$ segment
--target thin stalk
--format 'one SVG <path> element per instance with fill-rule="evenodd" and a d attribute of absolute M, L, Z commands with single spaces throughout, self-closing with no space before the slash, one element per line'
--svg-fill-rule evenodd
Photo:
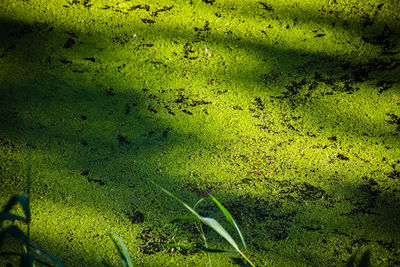
<path fill-rule="evenodd" d="M 253 267 L 255 267 L 255 264 L 250 261 L 245 255 L 242 251 L 238 250 L 237 250 L 240 255 Z"/>
<path fill-rule="evenodd" d="M 200 234 L 204 241 L 205 248 L 208 248 L 207 240 L 206 238 L 201 224 L 199 224 L 196 222 L 195 221 L 195 226 L 200 233 Z M 206 252 L 207 258 L 208 258 L 209 266 L 212 267 L 211 257 L 209 252 Z M 193 210 L 195 210 L 198 205 L 205 199 L 203 198 L 202 198 L 194 205 Z"/>
<path fill-rule="evenodd" d="M 206 238 L 202 227 L 200 223 L 199 226 L 196 222 L 195 224 L 197 229 L 200 233 L 200 234 L 202 237 L 204 241 L 205 248 L 208 248 L 207 240 Z M 210 267 L 212 267 L 211 257 L 209 252 L 206 252 L 207 257 L 209 262 Z"/>

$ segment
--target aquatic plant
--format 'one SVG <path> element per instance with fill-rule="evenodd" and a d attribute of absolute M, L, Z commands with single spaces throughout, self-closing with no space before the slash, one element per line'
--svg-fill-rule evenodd
<path fill-rule="evenodd" d="M 11 237 L 21 242 L 24 248 L 24 253 L 19 254 L 14 252 L 0 252 L 0 255 L 7 256 L 20 256 L 20 266 L 35 266 L 35 261 L 40 266 L 47 265 L 49 261 L 61 267 L 65 266 L 61 259 L 42 249 L 30 240 L 30 227 L 31 215 L 29 203 L 30 189 L 30 167 L 28 167 L 28 195 L 14 195 L 7 203 L 0 214 L 0 249 L 6 238 Z M 212 266 L 210 253 L 233 252 L 239 253 L 246 261 L 251 266 L 255 266 L 239 247 L 237 243 L 219 222 L 213 218 L 201 216 L 195 209 L 206 198 L 201 198 L 193 207 L 191 207 L 166 189 L 152 181 L 150 181 L 169 196 L 176 200 L 186 208 L 193 215 L 189 216 L 179 216 L 163 227 L 179 222 L 194 222 L 195 226 L 199 232 L 204 242 L 204 246 L 189 246 L 178 244 L 162 244 L 163 246 L 193 250 L 199 250 L 205 252 L 210 266 Z M 132 259 L 125 244 L 120 236 L 115 231 L 111 231 L 110 236 L 124 267 L 133 267 Z M 233 249 L 218 249 L 208 247 L 207 239 L 203 230 L 202 223 L 212 229 L 229 243 Z M 359 267 L 364 266 L 371 266 L 370 260 L 371 254 L 369 249 L 360 254 L 357 250 L 348 260 L 346 266 L 355 266 Z M 227 220 L 235 229 L 239 235 L 244 248 L 247 249 L 243 236 L 237 224 L 227 209 L 213 196 L 209 194 L 209 197 L 218 207 L 224 215 Z M 9 212 L 19 203 L 24 213 L 24 217 Z M 19 221 L 27 225 L 27 235 L 17 226 L 12 223 Z M 114 266 L 98 255 L 99 260 L 104 266 L 109 267 Z"/>
<path fill-rule="evenodd" d="M 28 183 L 28 192 L 27 196 L 23 195 L 15 195 L 10 198 L 0 214 L 0 249 L 7 238 L 13 238 L 21 242 L 24 249 L 24 253 L 6 252 L 1 252 L 0 255 L 5 256 L 20 257 L 20 266 L 34 266 L 36 261 L 40 266 L 45 265 L 50 265 L 46 262 L 50 261 L 61 267 L 65 266 L 63 262 L 57 257 L 47 252 L 34 243 L 30 239 L 30 224 L 31 220 L 30 203 L 30 166 L 28 165 L 27 177 Z M 24 214 L 24 217 L 15 214 L 10 212 L 17 204 L 20 204 Z M 25 234 L 18 226 L 14 225 L 15 220 L 27 224 L 27 233 Z"/>
<path fill-rule="evenodd" d="M 225 252 L 238 253 L 243 257 L 250 266 L 255 266 L 239 247 L 237 243 L 219 222 L 213 218 L 201 216 L 196 210 L 196 207 L 206 198 L 201 198 L 192 208 L 187 204 L 166 189 L 152 181 L 151 182 L 168 195 L 176 200 L 184 206 L 192 214 L 189 216 L 181 216 L 176 218 L 166 225 L 163 228 L 171 224 L 182 222 L 194 222 L 195 226 L 199 232 L 204 242 L 204 246 L 189 246 L 178 244 L 162 244 L 162 246 L 192 250 L 198 250 L 206 252 L 209 264 L 212 267 L 212 263 L 210 253 L 221 253 Z M 207 239 L 203 230 L 202 223 L 212 229 L 227 241 L 233 249 L 221 249 L 211 248 L 208 246 Z M 112 231 L 112 235 L 109 236 L 112 240 L 124 267 L 132 267 L 133 265 L 130 255 L 122 239 L 116 232 Z M 209 197 L 218 207 L 224 215 L 227 220 L 235 229 L 239 235 L 244 248 L 247 249 L 247 247 L 242 234 L 237 224 L 227 209 L 213 196 L 209 194 Z M 99 257 L 100 262 L 108 267 L 113 266 L 103 258 Z"/>
<path fill-rule="evenodd" d="M 155 185 L 172 198 L 176 200 L 186 208 L 192 214 L 189 216 L 182 216 L 174 219 L 169 223 L 186 222 L 194 222 L 195 226 L 203 239 L 204 243 L 204 247 L 194 247 L 177 244 L 163 244 L 163 246 L 173 247 L 194 250 L 200 250 L 206 252 L 210 266 L 212 266 L 212 262 L 211 260 L 210 253 L 230 252 L 235 252 L 240 254 L 246 261 L 246 262 L 252 266 L 256 266 L 248 258 L 239 247 L 237 243 L 222 225 L 218 221 L 213 218 L 201 216 L 196 210 L 196 207 L 206 198 L 201 198 L 194 206 L 193 208 L 191 207 L 173 194 L 161 186 L 151 181 Z M 202 227 L 202 223 L 212 229 L 220 236 L 226 240 L 233 249 L 219 249 L 209 248 L 208 246 L 206 237 Z M 247 247 L 242 234 L 238 226 L 232 216 L 226 208 L 213 196 L 209 195 L 210 199 L 215 203 L 224 215 L 227 220 L 235 229 L 239 235 L 244 248 L 247 249 Z"/>
<path fill-rule="evenodd" d="M 124 267 L 133 267 L 133 264 L 129 253 L 122 239 L 116 232 L 112 231 L 113 237 L 111 234 L 110 237 L 112 240 L 116 249 L 117 249 L 118 253 L 119 256 L 122 261 Z M 109 267 L 113 266 L 103 258 L 100 256 L 99 255 L 99 259 L 101 263 L 108 267 Z M 117 241 L 115 239 L 116 237 Z M 117 242 L 118 240 L 118 244 Z"/>

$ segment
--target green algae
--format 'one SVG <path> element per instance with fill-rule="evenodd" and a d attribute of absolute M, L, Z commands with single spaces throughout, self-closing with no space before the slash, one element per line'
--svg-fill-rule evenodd
<path fill-rule="evenodd" d="M 159 248 L 161 242 L 200 242 L 188 233 L 174 229 L 160 235 L 150 249 L 143 248 L 146 238 L 182 210 L 144 182 L 146 178 L 152 178 L 189 203 L 195 203 L 199 197 L 213 193 L 238 221 L 248 243 L 250 254 L 258 265 L 341 265 L 359 248 L 371 248 L 372 262 L 378 265 L 396 265 L 399 261 L 398 203 L 399 199 L 399 55 L 399 6 L 393 1 L 284 1 L 145 1 L 2 1 L 0 11 L 0 89 L 1 198 L 4 203 L 10 195 L 24 191 L 24 166 L 29 154 L 33 162 L 33 213 L 32 234 L 45 249 L 60 257 L 69 265 L 97 265 L 95 255 L 99 254 L 115 263 L 112 244 L 105 234 L 108 228 L 121 234 L 137 266 L 206 264 L 201 255 L 183 253 Z M 212 261 L 233 264 L 232 255 L 217 255 Z M 214 237 L 213 247 L 221 246 L 219 238 Z M 215 210 L 205 210 L 215 217 Z"/>

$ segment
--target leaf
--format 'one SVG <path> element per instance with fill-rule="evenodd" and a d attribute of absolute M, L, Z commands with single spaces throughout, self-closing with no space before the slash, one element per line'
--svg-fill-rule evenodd
<path fill-rule="evenodd" d="M 226 240 L 227 240 L 230 245 L 239 252 L 240 250 L 237 244 L 230 235 L 215 219 L 201 216 L 193 209 L 188 205 L 171 193 L 162 187 L 150 180 L 150 181 L 158 187 L 164 192 L 168 195 L 175 199 L 179 202 L 185 207 L 194 215 L 199 219 L 205 224 L 207 225 L 215 231 Z"/>
<path fill-rule="evenodd" d="M 198 205 L 203 201 L 204 201 L 204 198 L 201 198 L 201 199 L 197 201 L 195 205 L 193 207 L 194 211 Z"/>
<path fill-rule="evenodd" d="M 171 193 L 162 187 L 150 180 L 148 180 L 158 187 L 164 192 L 168 195 L 173 198 L 179 202 L 193 214 L 199 219 L 201 220 L 202 218 L 197 212 L 188 205 Z"/>
<path fill-rule="evenodd" d="M 35 250 L 36 256 L 36 262 L 37 262 L 39 267 L 43 266 L 42 256 L 42 252 L 41 254 L 40 250 Z"/>
<path fill-rule="evenodd" d="M 213 200 L 223 213 L 228 221 L 229 222 L 230 222 L 232 226 L 234 226 L 238 233 L 245 249 L 247 249 L 247 247 L 242 234 L 238 226 L 233 218 L 229 212 L 214 196 L 210 195 L 211 199 Z"/>
<path fill-rule="evenodd" d="M 124 267 L 133 267 L 132 261 L 128 251 L 123 241 L 120 237 L 116 232 L 112 231 L 112 232 L 117 239 L 119 243 L 119 245 L 112 237 L 112 240 L 118 252 L 120 257 L 123 262 Z"/>
<path fill-rule="evenodd" d="M 36 250 L 37 250 L 45 255 L 49 258 L 60 267 L 64 267 L 65 266 L 63 262 L 57 257 L 45 251 L 40 248 L 35 244 L 29 241 L 28 237 L 16 226 L 15 225 L 11 225 L 1 231 L 0 232 L 0 241 L 3 237 L 3 235 L 7 235 L 7 234 L 19 240 L 25 244 L 28 245 Z"/>
<path fill-rule="evenodd" d="M 9 235 L 17 239 L 26 244 L 30 243 L 29 242 L 28 238 L 18 227 L 14 225 L 11 225 L 0 231 L 0 235 Z"/>
<path fill-rule="evenodd" d="M 179 202 L 185 207 L 195 216 L 200 219 L 203 223 L 207 225 L 215 231 L 221 236 L 239 253 L 251 266 L 255 266 L 243 253 L 239 248 L 237 244 L 230 235 L 215 219 L 201 216 L 193 209 L 181 200 L 171 193 L 151 180 L 148 180 L 153 184 L 158 187 L 164 192 Z"/>
<path fill-rule="evenodd" d="M 209 226 L 210 227 L 226 240 L 233 248 L 239 252 L 240 250 L 237 244 L 230 235 L 215 219 L 206 217 L 202 217 L 202 222 Z"/>
<path fill-rule="evenodd" d="M 44 254 L 60 267 L 65 267 L 64 262 L 63 264 L 62 260 L 55 256 L 41 249 L 36 245 L 32 243 L 30 243 L 30 245 L 39 250 L 40 250 L 40 252 Z"/>

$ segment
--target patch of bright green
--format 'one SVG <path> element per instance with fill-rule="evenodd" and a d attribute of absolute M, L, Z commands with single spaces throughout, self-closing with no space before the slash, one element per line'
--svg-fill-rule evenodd
<path fill-rule="evenodd" d="M 106 232 L 113 229 L 125 242 L 135 265 L 148 266 L 204 265 L 208 261 L 200 254 L 160 247 L 161 243 L 199 244 L 201 240 L 187 229 L 169 228 L 159 232 L 160 226 L 185 211 L 144 181 L 149 177 L 191 205 L 210 192 L 233 214 L 248 243 L 248 253 L 257 265 L 275 266 L 290 265 L 341 265 L 359 248 L 371 248 L 371 261 L 377 265 L 395 265 L 399 263 L 399 173 L 400 84 L 399 79 L 399 22 L 400 6 L 394 1 L 222 1 L 97 1 L 93 0 L 7 1 L 0 2 L 0 200 L 4 204 L 11 195 L 24 193 L 25 187 L 24 172 L 27 159 L 32 159 L 32 238 L 45 249 L 61 258 L 69 265 L 98 266 L 96 254 L 117 265 L 118 260 Z M 214 263 L 234 265 L 236 261 L 228 254 L 212 255 Z M 218 211 L 209 206 L 201 212 L 218 219 Z M 210 247 L 222 247 L 223 241 L 211 235 Z M 154 243 L 143 246 L 155 234 Z"/>

